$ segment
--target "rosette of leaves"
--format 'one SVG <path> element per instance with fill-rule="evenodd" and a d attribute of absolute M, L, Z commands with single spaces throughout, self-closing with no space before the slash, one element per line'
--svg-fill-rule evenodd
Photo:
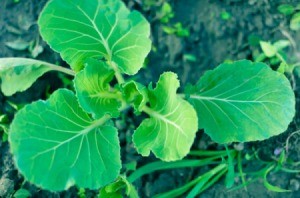
<path fill-rule="evenodd" d="M 284 75 L 272 70 L 266 64 L 241 61 L 229 64 L 223 64 L 203 76 L 196 85 L 187 86 L 185 96 L 176 93 L 180 85 L 176 73 L 166 72 L 161 75 L 157 83 L 146 86 L 133 80 L 127 81 L 122 76 L 136 74 L 141 67 L 151 47 L 149 22 L 137 11 L 129 11 L 121 0 L 50 0 L 41 13 L 38 23 L 42 37 L 69 64 L 71 69 L 36 60 L 19 58 L 0 58 L 0 76 L 2 81 L 1 88 L 3 93 L 8 96 L 27 89 L 43 74 L 50 71 L 59 71 L 74 76 L 75 92 L 65 89 L 56 90 L 47 100 L 40 100 L 27 105 L 16 114 L 9 131 L 9 143 L 17 167 L 27 180 L 43 188 L 55 191 L 63 190 L 75 185 L 82 188 L 98 189 L 116 180 L 122 169 L 118 133 L 113 121 L 120 116 L 122 112 L 130 106 L 134 108 L 136 115 L 143 113 L 149 116 L 134 131 L 133 141 L 138 153 L 147 157 L 151 152 L 163 161 L 173 161 L 182 159 L 188 154 L 198 129 L 202 129 L 218 143 L 241 142 L 265 139 L 284 131 L 294 116 L 295 99 L 290 84 Z"/>

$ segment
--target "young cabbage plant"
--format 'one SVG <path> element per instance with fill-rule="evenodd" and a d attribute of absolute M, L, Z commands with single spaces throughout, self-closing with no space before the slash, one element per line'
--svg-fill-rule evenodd
<path fill-rule="evenodd" d="M 112 121 L 120 116 L 125 109 L 132 106 L 137 116 L 141 113 L 149 115 L 134 132 L 133 141 L 137 152 L 146 157 L 152 153 L 162 161 L 173 161 L 183 159 L 189 152 L 198 130 L 203 129 L 216 143 L 246 142 L 266 139 L 284 132 L 295 114 L 295 98 L 289 82 L 284 75 L 271 69 L 263 63 L 255 63 L 245 60 L 223 64 L 211 71 L 206 72 L 197 84 L 187 86 L 183 95 L 177 93 L 180 83 L 176 74 L 172 72 L 166 72 L 161 75 L 157 83 L 146 86 L 133 80 L 128 81 L 124 76 L 136 75 L 141 68 L 145 59 L 151 48 L 150 33 L 150 25 L 138 11 L 129 11 L 121 0 L 50 0 L 41 13 L 38 22 L 41 35 L 54 51 L 58 52 L 69 65 L 71 69 L 36 60 L 21 58 L 0 58 L 1 90 L 7 96 L 28 89 L 44 72 L 57 71 L 74 76 L 75 92 L 65 89 L 56 90 L 47 101 L 40 100 L 27 105 L 16 114 L 9 130 L 9 143 L 17 167 L 26 180 L 47 190 L 60 191 L 75 185 L 81 188 L 98 189 L 116 180 L 120 173 L 121 165 L 120 147 L 117 130 Z"/>

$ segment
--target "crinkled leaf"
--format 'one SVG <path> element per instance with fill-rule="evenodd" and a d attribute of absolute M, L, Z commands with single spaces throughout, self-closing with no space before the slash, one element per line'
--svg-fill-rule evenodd
<path fill-rule="evenodd" d="M 149 53 L 151 46 L 151 42 L 148 37 L 150 33 L 150 25 L 142 15 L 136 11 L 130 12 L 121 0 L 63 0 L 51 0 L 42 12 L 38 22 L 42 36 L 55 51 L 61 53 L 63 59 L 70 64 L 73 69 L 77 71 L 81 69 L 86 58 L 97 57 L 103 57 L 116 63 L 117 67 L 124 73 L 129 74 L 135 74 L 142 67 L 145 57 Z"/>
<path fill-rule="evenodd" d="M 186 101 L 176 95 L 176 91 L 179 86 L 179 82 L 177 78 L 177 75 L 171 72 L 167 72 L 162 74 L 157 84 L 155 89 L 149 89 L 149 95 L 150 107 L 144 107 L 143 110 L 150 115 L 150 118 L 144 120 L 134 133 L 133 137 L 133 141 L 139 153 L 147 157 L 151 151 L 159 158 L 166 161 L 170 161 L 182 159 L 189 151 L 194 140 L 197 129 L 197 116 L 193 107 Z"/>
<path fill-rule="evenodd" d="M 113 91 L 109 84 L 112 80 L 114 76 L 114 71 L 104 62 L 100 62 L 93 59 L 89 59 L 86 64 L 85 68 L 76 75 L 74 82 L 79 103 L 82 108 L 87 112 L 93 114 L 93 117 L 100 118 L 106 114 L 110 114 L 111 116 L 116 117 L 119 115 L 119 107 L 121 106 L 121 102 L 119 101 L 120 95 Z"/>
<path fill-rule="evenodd" d="M 122 86 L 122 90 L 124 97 L 127 102 L 132 104 L 136 112 L 141 112 L 143 107 L 145 106 L 148 101 L 148 97 L 147 88 L 141 84 L 134 81 L 129 81 Z"/>
<path fill-rule="evenodd" d="M 286 130 L 288 125 L 292 120 L 295 113 L 295 97 L 289 82 L 283 74 L 273 71 L 266 65 L 262 63 L 252 63 L 246 60 L 242 60 L 229 64 L 222 64 L 214 70 L 206 72 L 194 88 L 189 91 L 189 100 L 193 105 L 197 111 L 200 128 L 204 128 L 205 132 L 215 141 L 219 143 L 240 142 L 262 140 L 281 133 Z"/>
<path fill-rule="evenodd" d="M 2 82 L 1 87 L 2 92 L 7 96 L 10 96 L 17 92 L 25 91 L 27 89 L 41 76 L 45 73 L 49 71 L 53 70 L 49 65 L 49 64 L 44 62 L 31 59 L 21 58 L 0 58 L 0 77 Z"/>
<path fill-rule="evenodd" d="M 105 185 L 113 181 L 118 175 L 121 167 L 120 156 L 120 148 L 116 129 L 108 124 L 104 124 L 108 118 L 104 117 L 94 122 L 80 107 L 75 96 L 71 91 L 65 90 L 58 90 L 46 101 L 38 101 L 26 106 L 17 113 L 10 128 L 9 139 L 11 150 L 14 155 L 17 167 L 27 180 L 46 189 L 57 191 L 66 189 L 74 185 L 84 188 L 96 189 Z"/>

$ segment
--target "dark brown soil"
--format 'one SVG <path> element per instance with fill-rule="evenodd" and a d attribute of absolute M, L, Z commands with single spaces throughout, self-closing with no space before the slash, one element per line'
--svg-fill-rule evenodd
<path fill-rule="evenodd" d="M 176 0 L 170 1 L 175 11 L 175 17 L 170 23 L 180 22 L 190 30 L 190 36 L 186 38 L 166 34 L 162 29 L 162 24 L 153 18 L 158 8 L 153 8 L 149 11 L 142 11 L 151 22 L 153 43 L 158 52 L 150 52 L 148 68 L 143 70 L 138 78 L 142 83 L 155 82 L 163 71 L 174 71 L 178 74 L 182 84 L 195 83 L 206 70 L 214 68 L 225 60 L 252 59 L 252 52 L 255 48 L 248 45 L 248 36 L 254 34 L 267 41 L 275 41 L 279 39 L 286 39 L 281 30 L 288 32 L 295 41 L 300 41 L 300 33 L 289 31 L 287 18 L 278 13 L 276 7 L 281 4 L 289 2 L 294 4 L 300 1 L 284 0 L 279 1 L 265 0 Z M 8 48 L 4 43 L 18 39 L 29 42 L 39 37 L 38 28 L 36 24 L 37 17 L 47 0 L 22 0 L 18 3 L 13 3 L 13 0 L 1 0 L 0 5 L 0 57 L 30 57 L 29 51 L 19 51 Z M 269 175 L 269 180 L 272 184 L 294 191 L 290 193 L 277 193 L 271 192 L 264 187 L 261 180 L 248 186 L 248 191 L 242 190 L 228 192 L 222 180 L 200 196 L 203 197 L 300 197 L 300 174 L 289 174 L 280 172 Z M 22 186 L 30 191 L 34 197 L 76 197 L 76 187 L 61 193 L 54 193 L 42 190 L 26 182 L 23 186 L 24 179 L 14 167 L 8 143 L 0 141 L 0 197 L 10 197 Z M 151 197 L 155 194 L 169 190 L 182 185 L 189 179 L 195 177 L 200 170 L 187 169 L 167 171 L 152 174 L 144 177 L 135 183 L 142 197 Z M 12 118 L 14 110 L 6 102 L 11 101 L 19 104 L 29 103 L 40 98 L 46 99 L 45 88 L 51 92 L 63 85 L 55 72 L 46 75 L 40 79 L 26 92 L 7 98 L 0 93 L 0 113 L 8 113 Z M 291 133 L 299 129 L 300 117 L 299 112 L 287 131 L 281 135 L 262 142 L 254 142 L 245 144 L 245 153 L 253 148 L 260 149 L 260 156 L 267 161 L 273 158 L 275 149 L 284 148 L 287 139 Z M 137 161 L 139 166 L 153 160 L 153 158 L 143 158 L 137 155 L 131 144 L 126 142 L 126 137 L 132 133 L 134 129 L 126 127 L 119 132 L 122 145 L 122 157 L 124 162 Z M 300 144 L 298 135 L 290 138 L 288 158 L 294 161 L 300 161 Z M 57 53 L 53 52 L 43 41 L 44 52 L 36 58 L 54 63 L 58 62 L 64 64 Z M 194 145 L 194 149 L 218 148 L 201 130 Z M 299 107 L 300 79 L 295 75 L 295 92 L 297 99 L 297 110 Z M 130 7 L 142 10 L 138 0 L 127 0 L 126 2 Z M 139 122 L 139 120 L 132 118 L 132 112 L 128 112 L 129 118 L 125 127 Z M 192 54 L 198 59 L 194 62 L 184 61 L 184 54 Z M 220 13 L 225 11 L 232 15 L 228 21 L 221 18 Z M 297 53 L 300 49 L 298 44 L 295 49 L 289 51 L 289 55 L 297 58 Z M 245 165 L 245 169 L 255 170 L 255 164 Z M 93 197 L 94 193 L 90 192 L 88 197 Z M 208 166 L 202 169 L 207 170 Z"/>

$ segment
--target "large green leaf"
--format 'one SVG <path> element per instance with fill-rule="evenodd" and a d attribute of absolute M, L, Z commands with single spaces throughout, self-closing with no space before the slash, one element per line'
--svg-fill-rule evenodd
<path fill-rule="evenodd" d="M 9 139 L 12 153 L 14 154 L 16 165 L 27 180 L 46 189 L 57 191 L 66 189 L 74 185 L 85 188 L 96 189 L 105 185 L 117 178 L 121 167 L 120 154 L 120 148 L 116 129 L 105 123 L 109 118 L 106 116 L 96 121 L 91 120 L 89 116 L 79 107 L 76 97 L 71 91 L 65 90 L 58 90 L 46 101 L 38 101 L 26 106 L 17 113 L 10 128 Z"/>
<path fill-rule="evenodd" d="M 289 82 L 283 74 L 273 71 L 266 65 L 262 63 L 252 63 L 246 60 L 242 60 L 234 63 L 222 64 L 215 69 L 206 73 L 195 86 L 189 92 L 190 101 L 197 111 L 199 119 L 199 127 L 204 129 L 207 134 L 215 141 L 219 143 L 240 142 L 262 140 L 281 133 L 286 130 L 295 113 L 295 98 Z"/>
<path fill-rule="evenodd" d="M 131 12 L 127 9 L 121 0 L 63 0 L 51 0 L 42 12 L 38 22 L 42 36 L 49 44 L 52 48 L 61 54 L 63 59 L 69 63 L 74 70 L 78 71 L 81 69 L 86 58 L 97 57 L 105 57 L 109 62 L 112 61 L 123 73 L 130 74 L 135 74 L 143 65 L 144 59 L 149 52 L 151 47 L 151 41 L 149 40 L 150 28 L 149 24 L 140 13 L 135 11 Z"/>
<path fill-rule="evenodd" d="M 30 87 L 37 79 L 45 73 L 49 71 L 53 70 L 53 66 L 51 64 L 40 61 L 30 59 L 22 58 L 0 58 L 0 77 L 2 82 L 1 87 L 2 92 L 7 96 L 10 96 L 19 91 L 24 91 Z"/>
<path fill-rule="evenodd" d="M 176 91 L 179 86 L 179 82 L 177 78 L 177 75 L 171 72 L 167 72 L 162 74 L 157 84 L 155 89 L 150 89 L 149 94 L 150 108 L 145 106 L 142 110 L 151 116 L 142 122 L 133 135 L 133 141 L 139 153 L 147 157 L 151 151 L 159 158 L 166 161 L 172 161 L 181 159 L 188 153 L 193 142 L 198 128 L 197 122 L 197 116 L 193 107 L 186 101 L 176 95 Z"/>
<path fill-rule="evenodd" d="M 74 80 L 76 91 L 80 106 L 88 113 L 92 113 L 94 118 L 100 118 L 106 114 L 110 114 L 111 116 L 116 117 L 119 115 L 119 109 L 121 105 L 120 98 L 122 98 L 121 94 L 119 94 L 110 87 L 110 83 L 114 76 L 114 71 L 108 67 L 108 65 L 104 62 L 100 62 L 96 60 L 89 59 L 86 64 L 85 69 L 79 72 L 76 76 Z"/>

